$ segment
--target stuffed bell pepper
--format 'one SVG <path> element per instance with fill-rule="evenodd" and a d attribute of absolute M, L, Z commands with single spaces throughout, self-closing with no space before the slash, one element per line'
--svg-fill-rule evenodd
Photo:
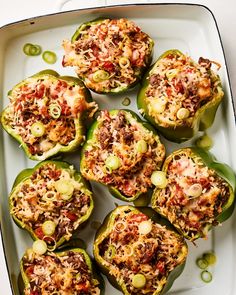
<path fill-rule="evenodd" d="M 142 87 L 139 92 L 137 101 L 139 109 L 143 116 L 148 120 L 169 140 L 179 142 L 186 141 L 195 135 L 198 130 L 203 131 L 212 125 L 218 107 L 223 97 L 223 92 L 219 76 L 211 68 L 213 63 L 220 68 L 219 64 L 204 58 L 200 57 L 198 63 L 194 61 L 188 56 L 177 50 L 170 50 L 161 55 L 160 57 L 143 79 Z"/>
<path fill-rule="evenodd" d="M 94 244 L 94 256 L 100 268 L 114 286 L 122 291 L 126 295 L 144 294 L 151 295 L 156 295 L 166 293 L 172 285 L 175 279 L 180 275 L 183 270 L 188 250 L 183 237 L 176 232 L 176 231 L 166 219 L 162 219 L 158 214 L 150 208 L 144 207 L 137 208 L 130 206 L 119 206 L 108 215 L 96 236 Z"/>
<path fill-rule="evenodd" d="M 74 231 L 84 222 L 89 218 L 93 209 L 93 204 L 92 193 L 88 183 L 82 177 L 80 173 L 76 172 L 72 166 L 65 162 L 53 161 L 45 161 L 38 164 L 35 168 L 23 170 L 17 177 L 9 198 L 10 209 L 10 213 L 13 219 L 19 227 L 28 231 L 33 239 L 39 239 L 44 240 L 47 244 L 49 249 L 54 249 L 70 239 Z"/>
<path fill-rule="evenodd" d="M 174 152 L 168 156 L 164 163 L 162 170 L 162 175 L 158 175 L 161 180 L 161 188 L 157 185 L 152 197 L 152 208 L 169 220 L 186 238 L 192 241 L 202 237 L 206 237 L 211 227 L 219 224 L 229 218 L 232 213 L 234 208 L 235 190 L 235 177 L 231 168 L 225 164 L 220 163 L 216 161 L 212 154 L 201 149 L 197 148 L 184 148 Z"/>
<path fill-rule="evenodd" d="M 146 194 L 152 186 L 150 178 L 153 171 L 159 170 L 164 159 L 165 153 L 165 149 L 158 136 L 150 125 L 140 120 L 135 113 L 128 110 L 114 110 L 108 111 L 104 110 L 100 115 L 89 131 L 86 142 L 82 149 L 81 166 L 81 173 L 86 179 L 99 182 L 108 186 L 112 195 L 125 201 L 133 201 L 143 194 Z"/>
<path fill-rule="evenodd" d="M 19 286 L 21 295 L 57 295 L 61 294 L 70 295 L 74 294 L 81 295 L 97 295 L 104 294 L 104 284 L 94 270 L 91 260 L 85 250 L 78 248 L 74 248 L 66 251 L 54 252 L 47 252 L 43 253 L 42 245 L 33 245 L 33 249 L 28 249 L 21 260 L 20 264 L 21 274 L 21 278 L 24 283 Z"/>
<path fill-rule="evenodd" d="M 98 93 L 118 93 L 126 90 L 139 82 L 144 71 L 149 65 L 151 60 L 153 45 L 153 40 L 137 26 L 131 21 L 122 18 L 120 19 L 99 19 L 82 24 L 72 37 L 71 41 L 67 40 L 63 42 L 65 53 L 62 64 L 65 66 L 74 66 L 77 74 L 84 82 L 88 88 Z"/>
<path fill-rule="evenodd" d="M 62 152 L 69 152 L 74 150 L 84 141 L 84 118 L 87 115 L 91 117 L 96 110 L 96 106 L 95 102 L 91 102 L 91 95 L 79 79 L 72 77 L 63 77 L 58 75 L 55 71 L 49 70 L 45 70 L 17 84 L 8 94 L 11 103 L 6 107 L 1 116 L 1 122 L 4 129 L 19 142 L 28 157 L 34 160 L 42 160 Z"/>

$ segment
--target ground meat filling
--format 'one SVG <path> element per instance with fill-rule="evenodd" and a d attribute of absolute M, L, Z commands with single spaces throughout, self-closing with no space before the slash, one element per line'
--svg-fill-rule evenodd
<path fill-rule="evenodd" d="M 203 231 L 208 224 L 217 225 L 216 216 L 218 216 L 222 211 L 223 206 L 227 203 L 230 194 L 229 187 L 225 180 L 218 176 L 215 171 L 207 167 L 198 156 L 192 156 L 190 152 L 177 155 L 169 162 L 167 172 L 168 185 L 163 189 L 158 192 L 158 196 L 156 197 L 154 207 L 158 209 L 159 212 L 165 216 L 175 225 L 191 238 L 198 234 L 205 237 L 207 233 Z M 195 185 L 201 191 L 194 196 L 193 197 L 192 189 Z"/>
<path fill-rule="evenodd" d="M 20 136 L 22 140 L 28 147 L 30 154 L 39 156 L 53 148 L 58 144 L 62 146 L 67 146 L 76 138 L 76 132 L 75 119 L 79 119 L 84 112 L 89 109 L 95 107 L 95 103 L 87 103 L 85 99 L 84 88 L 78 85 L 70 85 L 62 80 L 34 78 L 28 78 L 24 84 L 14 88 L 9 97 L 10 99 L 6 120 L 7 125 L 9 125 L 16 134 Z"/>
<path fill-rule="evenodd" d="M 94 139 L 87 143 L 90 145 L 86 148 L 84 160 L 85 162 L 83 173 L 84 177 L 112 186 L 119 190 L 122 194 L 128 197 L 132 197 L 140 192 L 144 193 L 152 186 L 150 177 L 154 170 L 159 170 L 165 154 L 164 146 L 159 142 L 159 137 L 145 127 L 135 119 L 128 112 L 120 111 L 116 114 L 112 115 L 107 111 L 103 111 L 98 119 L 99 125 L 94 134 Z M 119 159 L 120 165 L 118 168 L 113 170 L 106 166 L 106 159 L 112 155 Z M 141 139 L 147 146 L 145 151 L 139 152 L 137 149 Z"/>
<path fill-rule="evenodd" d="M 198 109 L 213 99 L 214 95 L 218 92 L 218 87 L 220 83 L 219 79 L 214 71 L 210 70 L 213 62 L 220 68 L 219 64 L 200 57 L 198 63 L 194 62 L 189 56 L 172 54 L 170 53 L 156 64 L 150 73 L 149 78 L 149 85 L 146 91 L 146 102 L 148 105 L 148 114 L 156 120 L 161 126 L 166 127 L 174 122 L 178 125 L 187 124 L 191 124 L 191 122 Z"/>
<path fill-rule="evenodd" d="M 118 87 L 125 87 L 135 82 L 144 68 L 148 66 L 152 50 L 152 41 L 148 35 L 143 32 L 132 22 L 125 19 L 106 19 L 101 22 L 92 24 L 84 29 L 77 40 L 72 43 L 66 39 L 63 43 L 65 54 L 63 61 L 63 66 L 75 66 L 78 76 L 82 78 L 88 87 L 98 91 L 108 91 Z M 106 78 L 100 79 L 96 79 L 94 73 L 105 70 Z"/>
<path fill-rule="evenodd" d="M 85 261 L 85 258 L 82 253 L 71 251 L 66 252 L 63 256 L 56 255 L 55 253 L 51 252 L 44 255 L 39 255 L 29 250 L 23 258 L 23 269 L 30 283 L 30 287 L 26 287 L 24 291 L 24 295 L 49 295 L 53 294 L 76 295 L 85 295 L 89 294 L 94 295 L 99 295 L 101 290 L 97 287 L 98 281 L 92 278 L 92 274 Z"/>
<path fill-rule="evenodd" d="M 73 232 L 82 223 L 81 218 L 87 213 L 90 208 L 91 202 L 91 193 L 83 187 L 83 185 L 75 180 L 73 176 L 74 170 L 64 170 L 56 168 L 55 164 L 47 164 L 37 169 L 31 177 L 22 183 L 13 195 L 11 200 L 12 204 L 11 213 L 13 215 L 21 222 L 33 230 L 35 234 L 39 239 L 43 239 L 50 246 L 54 246 L 63 236 L 67 240 L 70 238 Z M 74 187 L 72 195 L 65 199 L 62 193 L 58 192 L 55 184 L 62 180 Z M 49 236 L 43 232 L 42 225 L 47 221 L 52 221 L 55 225 L 55 232 Z"/>
<path fill-rule="evenodd" d="M 177 266 L 185 261 L 187 250 L 184 245 L 184 239 L 178 235 L 166 229 L 166 227 L 154 223 L 145 215 L 138 211 L 125 210 L 116 216 L 114 223 L 110 232 L 99 245 L 99 254 L 104 261 L 104 265 L 109 269 L 109 273 L 114 276 L 118 282 L 124 281 L 126 288 L 131 295 L 140 294 L 152 295 L 156 291 L 162 289 L 170 272 Z M 145 286 L 140 289 L 133 286 L 133 277 L 138 274 L 145 275 L 146 281 Z M 149 232 L 144 233 L 140 233 L 143 223 L 148 223 L 150 228 Z"/>

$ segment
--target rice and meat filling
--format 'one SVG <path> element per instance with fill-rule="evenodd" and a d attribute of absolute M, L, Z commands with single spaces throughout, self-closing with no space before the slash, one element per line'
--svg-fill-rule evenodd
<path fill-rule="evenodd" d="M 63 61 L 63 66 L 75 66 L 78 76 L 84 80 L 87 87 L 99 92 L 111 90 L 118 87 L 125 87 L 135 82 L 140 75 L 143 69 L 149 65 L 152 51 L 152 41 L 148 35 L 143 32 L 131 20 L 123 19 L 106 19 L 92 23 L 81 30 L 78 40 L 71 42 L 66 39 L 63 43 L 65 54 Z M 99 73 L 104 75 L 96 75 Z"/>
<path fill-rule="evenodd" d="M 99 244 L 100 255 L 104 261 L 104 266 L 108 267 L 110 275 L 114 275 L 119 283 L 124 282 L 127 289 L 130 295 L 137 294 L 142 294 L 151 295 L 160 290 L 166 282 L 169 274 L 175 267 L 183 263 L 185 259 L 184 244 L 184 239 L 180 236 L 160 225 L 154 223 L 144 214 L 140 212 L 138 213 L 127 210 L 121 213 L 115 218 L 111 233 Z M 144 276 L 146 280 L 144 288 L 138 288 L 134 286 L 134 277 L 138 274 Z"/>
<path fill-rule="evenodd" d="M 53 246 L 64 236 L 68 241 L 74 230 L 77 229 L 81 222 L 81 218 L 86 215 L 90 207 L 91 201 L 91 196 L 87 190 L 85 190 L 79 182 L 75 180 L 73 176 L 74 170 L 68 171 L 57 169 L 54 164 L 47 164 L 36 170 L 31 177 L 22 183 L 12 197 L 12 206 L 10 212 L 13 215 L 25 225 L 32 229 L 35 234 L 39 239 L 43 239 L 49 245 Z M 49 236 L 43 230 L 45 224 L 50 221 L 54 229 Z M 69 195 L 63 195 L 59 190 L 60 186 L 69 186 Z"/>
<path fill-rule="evenodd" d="M 167 174 L 168 183 L 166 187 L 160 190 L 155 202 L 154 207 L 157 208 L 160 213 L 167 217 L 169 221 L 179 228 L 190 237 L 193 237 L 200 232 L 202 236 L 207 236 L 203 229 L 208 225 L 217 225 L 216 216 L 218 216 L 222 211 L 223 206 L 227 203 L 230 193 L 228 183 L 213 170 L 204 165 L 200 157 L 192 157 L 189 149 L 189 152 L 185 152 L 174 156 L 172 160 L 168 163 Z"/>
<path fill-rule="evenodd" d="M 150 178 L 152 171 L 159 170 L 165 154 L 165 148 L 160 142 L 158 136 L 153 134 L 153 132 L 146 128 L 129 113 L 124 111 L 118 111 L 118 113 L 113 115 L 106 111 L 102 111 L 98 121 L 99 127 L 96 129 L 94 138 L 89 140 L 89 146 L 85 152 L 85 156 L 86 168 L 83 172 L 84 177 L 90 179 L 107 184 L 116 188 L 125 195 L 131 197 L 140 192 L 146 192 L 152 185 Z M 113 156 L 118 164 L 116 169 L 110 169 L 106 164 L 106 160 Z M 144 143 L 145 149 L 141 148 Z"/>
<path fill-rule="evenodd" d="M 207 59 L 200 57 L 198 63 L 194 62 L 190 57 L 182 54 L 180 55 L 170 53 L 159 60 L 149 74 L 149 85 L 146 91 L 146 100 L 148 104 L 148 111 L 150 116 L 154 118 L 161 126 L 165 127 L 174 122 L 178 125 L 185 123 L 189 125 L 199 108 L 211 101 L 219 90 L 220 81 L 216 73 L 211 68 L 213 62 L 220 68 L 220 65 Z"/>
<path fill-rule="evenodd" d="M 98 281 L 92 278 L 91 272 L 85 261 L 85 257 L 80 252 L 69 251 L 62 256 L 49 251 L 44 255 L 37 254 L 29 250 L 23 258 L 23 269 L 29 281 L 30 287 L 26 287 L 24 291 L 24 295 L 49 295 L 53 294 L 70 295 L 99 295 L 101 290 L 97 287 Z"/>
<path fill-rule="evenodd" d="M 84 111 L 95 107 L 95 102 L 87 103 L 85 97 L 84 88 L 78 85 L 71 85 L 62 80 L 46 78 L 32 78 L 27 79 L 24 84 L 14 88 L 10 94 L 10 104 L 7 113 L 6 122 L 22 140 L 27 146 L 31 155 L 41 155 L 54 147 L 58 144 L 65 146 L 69 145 L 76 137 L 76 131 L 75 120 L 80 118 Z"/>

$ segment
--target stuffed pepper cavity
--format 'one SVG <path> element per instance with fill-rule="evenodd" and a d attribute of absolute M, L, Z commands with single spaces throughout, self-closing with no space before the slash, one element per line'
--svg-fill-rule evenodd
<path fill-rule="evenodd" d="M 84 82 L 88 88 L 98 93 L 117 93 L 125 90 L 135 85 L 140 79 L 144 71 L 149 65 L 151 60 L 153 44 L 153 40 L 137 26 L 131 21 L 122 18 L 120 19 L 100 19 L 82 24 L 75 33 L 70 41 L 66 39 L 63 43 L 65 54 L 62 61 L 63 66 L 74 66 L 77 74 Z"/>
<path fill-rule="evenodd" d="M 162 294 L 168 291 L 176 278 L 180 275 L 183 270 L 188 250 L 183 237 L 178 234 L 168 222 L 167 220 L 163 219 L 150 208 L 137 208 L 130 206 L 120 206 L 111 212 L 107 217 L 98 232 L 94 244 L 94 256 L 103 273 L 106 274 L 111 283 L 126 295 L 142 294 L 151 295 L 155 295 Z"/>
<path fill-rule="evenodd" d="M 47 161 L 39 163 L 35 168 L 23 170 L 16 179 L 14 186 L 9 198 L 10 208 L 10 213 L 17 225 L 29 232 L 33 239 L 40 239 L 45 241 L 49 249 L 55 249 L 66 241 L 70 239 L 74 231 L 84 222 L 89 218 L 93 209 L 93 204 L 92 193 L 87 182 L 82 177 L 74 168 L 67 163 L 56 161 Z"/>
<path fill-rule="evenodd" d="M 152 186 L 150 177 L 153 171 L 159 170 L 164 159 L 165 153 L 165 149 L 158 136 L 148 124 L 140 120 L 135 113 L 128 110 L 114 110 L 108 111 L 104 110 L 100 115 L 89 131 L 87 140 L 82 150 L 81 165 L 81 172 L 84 177 L 89 180 L 93 180 L 107 185 L 114 196 L 126 201 L 133 201 L 141 195 L 146 193 Z"/>
<path fill-rule="evenodd" d="M 188 239 L 193 241 L 201 237 L 205 238 L 210 228 L 219 224 L 229 218 L 232 213 L 234 208 L 235 188 L 235 177 L 233 171 L 227 165 L 219 163 L 215 159 L 210 153 L 198 148 L 185 148 L 176 151 L 169 155 L 165 161 L 162 169 L 166 176 L 167 181 L 165 187 L 155 189 L 152 198 L 152 208 L 166 218 Z"/>
<path fill-rule="evenodd" d="M 85 116 L 92 116 L 97 108 L 96 102 L 91 102 L 91 95 L 79 79 L 71 77 L 61 77 L 55 72 L 51 70 L 45 70 L 28 78 L 15 86 L 8 94 L 10 103 L 3 112 L 1 116 L 1 122 L 4 129 L 20 143 L 28 157 L 34 160 L 43 160 L 60 152 L 67 152 L 72 151 L 80 145 L 84 140 L 84 125 L 83 121 Z"/>
<path fill-rule="evenodd" d="M 204 130 L 211 126 L 214 120 L 215 114 L 220 103 L 223 97 L 223 92 L 219 76 L 212 69 L 212 64 L 216 64 L 219 70 L 220 64 L 201 57 L 199 58 L 198 63 L 192 60 L 193 59 L 177 50 L 169 50 L 162 55 L 144 77 L 142 87 L 138 95 L 138 106 L 141 113 L 167 138 L 173 141 L 179 142 L 187 140 L 195 135 L 198 130 Z"/>
<path fill-rule="evenodd" d="M 47 252 L 44 254 L 37 254 L 32 249 L 28 249 L 21 260 L 20 264 L 21 274 L 24 285 L 24 289 L 22 294 L 29 295 L 69 294 L 86 295 L 84 294 L 96 295 L 103 294 L 101 288 L 101 284 L 93 270 L 91 259 L 85 251 L 76 247 L 67 251 L 57 252 Z"/>

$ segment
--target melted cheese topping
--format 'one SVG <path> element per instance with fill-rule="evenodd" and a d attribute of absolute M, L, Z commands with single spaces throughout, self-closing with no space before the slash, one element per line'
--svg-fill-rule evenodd
<path fill-rule="evenodd" d="M 27 295 L 49 295 L 53 294 L 72 295 L 72 294 L 81 295 L 87 294 L 94 295 L 99 295 L 101 290 L 97 287 L 98 281 L 92 278 L 91 272 L 86 263 L 85 258 L 82 253 L 71 251 L 66 252 L 62 257 L 52 252 L 41 255 L 28 251 L 23 258 L 23 269 L 29 281 L 29 286 L 25 287 L 24 294 Z"/>
<path fill-rule="evenodd" d="M 146 192 L 152 186 L 150 178 L 152 171 L 159 170 L 165 155 L 165 151 L 164 147 L 160 142 L 158 136 L 153 134 L 153 132 L 146 128 L 129 114 L 128 112 L 120 111 L 112 115 L 107 111 L 103 111 L 98 119 L 98 126 L 93 135 L 93 139 L 89 140 L 85 152 L 82 174 L 86 178 L 110 185 L 118 189 L 123 194 L 129 197 L 133 197 L 139 192 Z M 111 155 L 117 157 L 121 163 L 119 168 L 114 170 L 110 169 L 106 166 L 106 159 Z M 140 140 L 145 140 L 147 147 L 145 152 L 137 152 L 137 145 Z"/>
<path fill-rule="evenodd" d="M 168 165 L 167 174 L 168 184 L 166 188 L 157 191 L 155 197 L 155 202 L 154 206 L 158 211 L 169 219 L 174 225 L 182 230 L 190 239 L 194 239 L 195 235 L 199 234 L 204 238 L 208 232 L 204 232 L 207 225 L 217 225 L 216 217 L 222 212 L 222 208 L 229 198 L 229 188 L 224 179 L 217 175 L 215 171 L 205 166 L 200 157 L 195 156 L 193 157 L 190 150 L 186 150 L 172 158 Z M 200 195 L 193 196 L 189 193 L 190 187 L 195 184 L 199 185 L 201 189 Z"/>
<path fill-rule="evenodd" d="M 106 19 L 104 21 L 87 26 L 80 34 L 79 39 L 72 43 L 66 39 L 63 43 L 63 46 L 65 51 L 65 55 L 63 59 L 63 66 L 75 66 L 78 76 L 84 80 L 87 87 L 99 92 L 103 91 L 108 92 L 113 89 L 118 88 L 122 89 L 123 88 L 134 83 L 139 77 L 141 72 L 149 63 L 152 50 L 152 41 L 147 34 L 143 33 L 134 23 L 125 19 L 114 20 Z M 109 78 L 103 81 L 93 81 L 93 74 L 99 70 L 104 70 L 109 74 Z M 121 58 L 126 61 L 123 67 L 121 63 Z"/>
<path fill-rule="evenodd" d="M 191 125 L 194 116 L 198 109 L 213 99 L 215 94 L 220 91 L 219 87 L 220 81 L 215 72 L 211 70 L 211 66 L 212 62 L 207 59 L 200 58 L 199 63 L 195 63 L 189 56 L 182 55 L 180 56 L 170 53 L 155 64 L 149 75 L 149 85 L 146 90 L 145 95 L 146 95 L 145 100 L 148 106 L 148 114 L 160 125 L 164 127 L 175 124 L 176 125 L 180 125 L 184 124 Z M 184 108 L 187 115 L 182 118 L 178 115 L 178 111 Z"/>
<path fill-rule="evenodd" d="M 99 255 L 102 257 L 104 266 L 108 268 L 111 275 L 115 276 L 117 282 L 125 284 L 125 287 L 130 295 L 139 294 L 147 294 L 145 295 L 159 294 L 166 283 L 169 273 L 177 266 L 185 262 L 187 253 L 187 249 L 182 237 L 160 225 L 155 223 L 144 214 L 137 210 L 133 211 L 126 209 L 117 209 L 117 213 L 109 233 L 99 245 Z M 135 288 L 132 284 L 132 279 L 134 275 L 140 273 L 146 277 L 146 283 L 144 287 L 140 289 Z M 145 233 L 140 233 L 140 228 L 143 222 L 149 223 L 149 230 Z"/>
<path fill-rule="evenodd" d="M 75 120 L 79 120 L 84 111 L 89 110 L 91 117 L 96 110 L 97 106 L 94 102 L 90 103 L 86 103 L 84 88 L 78 85 L 69 85 L 66 81 L 43 76 L 40 78 L 28 78 L 24 83 L 14 88 L 9 97 L 10 101 L 6 114 L 5 121 L 10 127 L 13 132 L 18 135 L 27 146 L 31 155 L 38 155 L 40 156 L 56 147 L 56 145 L 67 146 L 75 140 L 76 132 Z M 32 125 L 35 123 L 40 124 L 41 128 L 45 128 L 42 136 L 36 136 L 32 131 Z M 56 110 L 56 116 L 52 115 Z"/>
<path fill-rule="evenodd" d="M 11 195 L 11 202 L 12 206 L 9 212 L 23 224 L 34 231 L 35 235 L 40 239 L 44 239 L 48 245 L 53 246 L 63 237 L 68 241 L 74 231 L 82 222 L 83 216 L 87 214 L 90 209 L 91 201 L 91 192 L 84 187 L 82 183 L 75 180 L 74 175 L 75 171 L 70 169 L 64 170 L 56 168 L 55 164 L 46 164 L 37 169 L 31 177 L 18 185 Z M 73 193 L 68 200 L 63 199 L 63 195 L 56 190 L 56 183 L 61 180 L 68 181 L 73 188 L 74 188 Z M 44 234 L 42 230 L 42 224 L 48 220 L 53 221 L 56 226 L 54 234 L 49 237 Z"/>

